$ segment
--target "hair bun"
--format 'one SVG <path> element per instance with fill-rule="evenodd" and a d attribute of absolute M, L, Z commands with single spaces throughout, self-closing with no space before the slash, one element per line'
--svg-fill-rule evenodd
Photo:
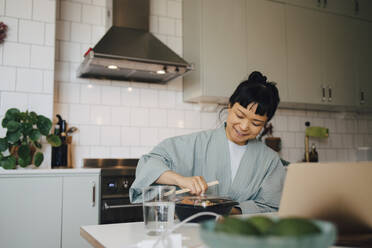
<path fill-rule="evenodd" d="M 248 81 L 251 82 L 266 83 L 267 79 L 267 77 L 262 75 L 262 73 L 258 71 L 256 71 L 252 72 L 249 76 Z"/>

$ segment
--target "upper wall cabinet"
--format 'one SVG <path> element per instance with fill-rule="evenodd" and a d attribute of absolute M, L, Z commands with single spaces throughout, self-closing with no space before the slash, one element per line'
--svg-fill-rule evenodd
<path fill-rule="evenodd" d="M 372 51 L 371 47 L 372 41 L 372 23 L 358 20 L 354 20 L 353 23 L 356 34 L 354 41 L 355 41 L 355 65 L 357 78 L 356 105 L 360 107 L 363 111 L 364 110 L 372 109 Z"/>
<path fill-rule="evenodd" d="M 257 70 L 262 72 L 267 76 L 269 81 L 276 81 L 281 99 L 287 99 L 288 97 L 287 77 L 286 44 L 286 34 L 285 30 L 286 26 L 285 5 L 269 1 L 255 0 L 248 0 L 247 3 L 247 60 L 248 58 L 247 72 L 251 72 Z M 263 12 L 265 17 L 263 19 Z"/>
<path fill-rule="evenodd" d="M 262 71 L 270 80 L 278 83 L 282 107 L 317 109 L 349 110 L 362 108 L 372 110 L 371 100 L 372 74 L 371 22 L 339 13 L 346 12 L 350 7 L 348 0 L 330 0 L 322 2 L 307 0 L 286 0 L 288 3 L 264 0 L 228 1 L 192 0 L 183 2 L 184 10 L 184 55 L 187 60 L 195 63 L 195 70 L 184 77 L 184 100 L 196 102 L 226 102 L 239 82 L 254 70 Z M 323 11 L 322 8 L 329 8 L 335 11 Z"/>
<path fill-rule="evenodd" d="M 184 35 L 183 46 L 185 59 L 195 64 L 195 70 L 184 77 L 184 100 L 195 102 L 226 102 L 226 97 L 231 94 L 241 80 L 247 77 L 246 36 L 246 12 L 246 0 L 188 0 L 183 2 L 183 16 L 184 22 L 183 29 Z"/>

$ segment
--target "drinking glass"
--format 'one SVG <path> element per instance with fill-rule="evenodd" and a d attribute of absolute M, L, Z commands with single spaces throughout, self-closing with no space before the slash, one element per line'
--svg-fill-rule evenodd
<path fill-rule="evenodd" d="M 159 235 L 163 232 L 170 228 L 174 224 L 175 201 L 175 196 L 176 186 L 150 186 L 143 189 L 143 214 L 145 227 L 148 235 L 153 236 Z"/>

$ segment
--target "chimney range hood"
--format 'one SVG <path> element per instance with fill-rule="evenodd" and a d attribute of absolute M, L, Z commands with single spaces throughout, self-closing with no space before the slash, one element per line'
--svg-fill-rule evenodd
<path fill-rule="evenodd" d="M 192 69 L 192 66 L 174 52 L 148 31 L 149 21 L 149 0 L 108 0 L 108 6 L 107 17 L 113 24 L 100 41 L 96 44 L 94 48 L 87 51 L 77 73 L 79 77 L 101 78 L 141 82 L 164 83 L 184 74 Z"/>

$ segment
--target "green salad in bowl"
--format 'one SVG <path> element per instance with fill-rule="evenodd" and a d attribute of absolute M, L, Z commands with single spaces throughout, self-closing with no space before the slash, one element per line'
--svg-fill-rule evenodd
<path fill-rule="evenodd" d="M 337 232 L 335 227 L 332 223 L 323 221 L 300 218 L 293 217 L 283 218 L 271 218 L 264 216 L 254 216 L 246 219 L 230 217 L 227 217 L 218 222 L 212 221 L 203 222 L 201 228 L 201 238 L 209 247 L 218 248 L 232 247 L 237 248 L 243 247 L 258 248 L 326 248 L 332 245 L 335 241 L 337 236 Z"/>

